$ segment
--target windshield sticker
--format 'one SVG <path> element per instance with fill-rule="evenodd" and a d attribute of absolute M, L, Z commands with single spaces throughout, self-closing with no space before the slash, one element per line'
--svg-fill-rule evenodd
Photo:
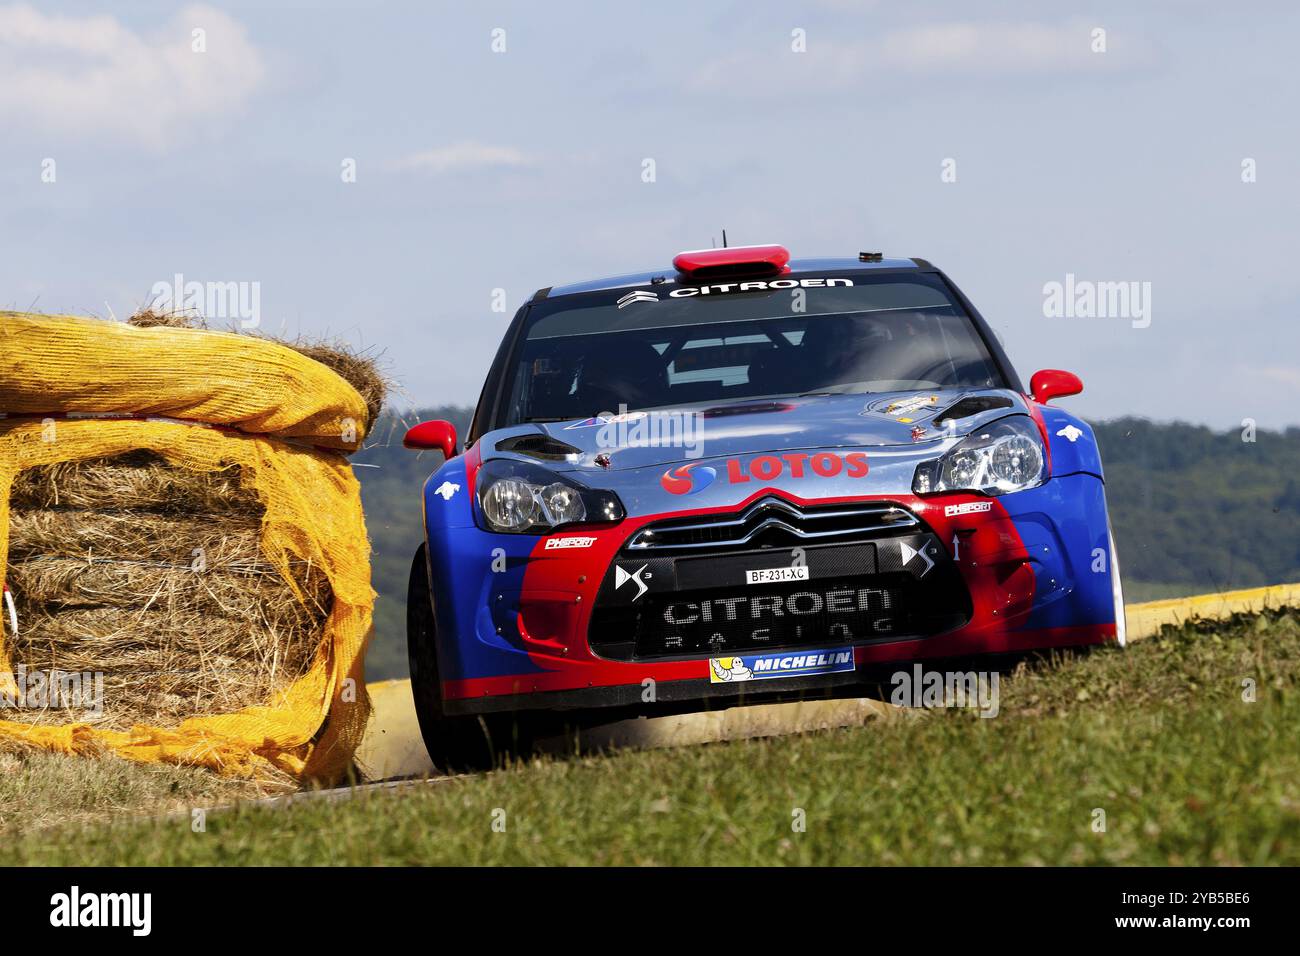
<path fill-rule="evenodd" d="M 599 415 L 565 426 L 565 430 L 569 430 L 630 422 L 645 418 L 648 413 L 644 412 L 628 412 L 614 415 Z"/>
<path fill-rule="evenodd" d="M 672 290 L 668 295 L 674 298 L 743 292 L 803 288 L 816 288 L 842 286 L 849 287 L 855 286 L 853 280 L 846 278 L 815 278 L 792 279 L 755 280 L 690 287 L 684 287 Z"/>
<path fill-rule="evenodd" d="M 659 301 L 658 296 L 655 292 L 644 290 L 634 290 L 616 300 L 617 309 L 621 310 L 626 307 L 641 302 L 654 302 Z"/>

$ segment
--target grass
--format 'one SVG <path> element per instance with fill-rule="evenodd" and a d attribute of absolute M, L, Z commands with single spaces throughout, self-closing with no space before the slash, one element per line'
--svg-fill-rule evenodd
<path fill-rule="evenodd" d="M 105 821 L 124 813 L 162 813 L 283 791 L 284 785 L 259 784 L 219 777 L 201 768 L 140 764 L 109 756 L 93 759 L 33 750 L 0 752 L 0 836 L 54 827 Z"/>
<path fill-rule="evenodd" d="M 1293 612 L 1171 629 L 1124 652 L 1107 650 L 1022 666 L 1001 683 L 1000 716 L 982 720 L 969 711 L 934 710 L 919 718 L 795 737 L 717 744 L 689 749 L 526 761 L 489 775 L 451 779 L 397 793 L 367 794 L 342 802 L 303 801 L 282 809 L 246 806 L 208 816 L 206 832 L 192 833 L 188 817 L 46 829 L 38 840 L 12 841 L 12 864 L 913 864 L 1300 864 L 1300 626 Z M 1245 678 L 1255 681 L 1256 702 L 1242 700 Z M 1105 812 L 1105 832 L 1093 831 L 1098 809 Z"/>

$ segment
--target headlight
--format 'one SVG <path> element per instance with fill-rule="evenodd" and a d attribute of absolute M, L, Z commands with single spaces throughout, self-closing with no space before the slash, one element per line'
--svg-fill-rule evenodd
<path fill-rule="evenodd" d="M 914 476 L 913 491 L 918 495 L 962 490 L 997 495 L 1028 489 L 1041 484 L 1046 478 L 1044 449 L 1038 428 L 1030 418 L 1021 415 L 1004 418 L 980 429 L 965 439 L 941 458 L 920 464 Z"/>
<path fill-rule="evenodd" d="M 477 487 L 480 509 L 488 528 L 495 532 L 544 534 L 562 525 L 619 521 L 626 515 L 622 504 L 612 492 L 587 487 L 571 479 L 560 478 L 540 467 L 508 459 L 497 459 L 484 464 L 478 472 Z"/>

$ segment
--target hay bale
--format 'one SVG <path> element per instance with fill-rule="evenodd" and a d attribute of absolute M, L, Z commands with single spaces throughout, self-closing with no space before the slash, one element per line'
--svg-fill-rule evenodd
<path fill-rule="evenodd" d="M 155 311 L 150 308 L 146 308 L 129 317 L 127 323 L 132 326 L 140 328 L 165 327 L 170 328 L 190 328 L 207 329 L 206 322 L 199 316 L 190 312 L 178 311 L 164 313 Z"/>
<path fill-rule="evenodd" d="M 372 424 L 377 421 L 390 387 L 389 380 L 381 373 L 374 356 L 356 352 L 341 342 L 301 338 L 290 340 L 258 335 L 294 350 L 334 371 L 359 393 L 366 405 L 368 420 Z M 146 308 L 127 319 L 129 325 L 140 328 L 166 327 L 206 329 L 207 325 L 201 316 L 186 312 L 159 313 Z"/>
<path fill-rule="evenodd" d="M 332 781 L 346 772 L 368 717 L 362 664 L 372 616 L 368 550 L 358 486 L 343 455 L 358 450 L 387 388 L 372 359 L 319 343 L 290 343 L 229 331 L 207 331 L 194 316 L 145 314 L 125 325 L 76 317 L 0 312 L 14 360 L 0 365 L 0 518 L 8 535 L 1 569 L 18 602 L 19 634 L 0 628 L 0 689 L 7 699 L 17 681 L 9 671 L 102 673 L 106 713 L 94 719 L 81 710 L 0 711 L 0 748 L 29 745 L 85 754 L 102 749 L 141 761 L 198 764 L 228 774 L 284 773 Z M 40 419 L 59 418 L 56 430 Z"/>
<path fill-rule="evenodd" d="M 274 693 L 305 674 L 314 660 L 334 597 L 322 570 L 297 562 L 286 579 L 262 556 L 260 542 L 263 507 L 254 494 L 241 488 L 238 469 L 199 473 L 174 466 L 156 454 L 134 453 L 110 458 L 47 465 L 20 471 L 10 498 L 10 539 L 6 579 L 19 613 L 19 633 L 7 640 L 10 659 L 30 671 L 102 672 L 105 713 L 91 722 L 108 729 L 126 730 L 137 724 L 169 728 L 194 715 L 233 711 L 268 702 Z M 67 710 L 23 711 L 5 716 L 33 723 L 62 724 L 70 719 Z"/>
<path fill-rule="evenodd" d="M 233 468 L 204 473 L 184 472 L 169 467 L 161 456 L 146 450 L 115 457 L 110 464 L 98 459 L 62 462 L 19 472 L 12 486 L 10 501 L 15 508 L 33 510 L 58 508 L 110 512 L 126 509 L 179 515 L 206 514 L 227 516 L 246 515 L 260 520 L 262 510 L 255 497 L 242 490 L 237 470 Z"/>
<path fill-rule="evenodd" d="M 389 382 L 380 372 L 374 359 L 368 355 L 355 353 L 338 342 L 317 341 L 301 339 L 280 343 L 329 368 L 350 384 L 360 395 L 365 403 L 369 422 L 377 422 L 389 389 Z"/>

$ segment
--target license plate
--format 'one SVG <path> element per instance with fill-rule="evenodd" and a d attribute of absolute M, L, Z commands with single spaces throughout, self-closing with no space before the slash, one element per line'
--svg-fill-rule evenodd
<path fill-rule="evenodd" d="M 754 569 L 746 571 L 746 583 L 750 585 L 809 580 L 809 570 L 807 566 L 785 566 L 775 568 L 759 569 Z"/>

